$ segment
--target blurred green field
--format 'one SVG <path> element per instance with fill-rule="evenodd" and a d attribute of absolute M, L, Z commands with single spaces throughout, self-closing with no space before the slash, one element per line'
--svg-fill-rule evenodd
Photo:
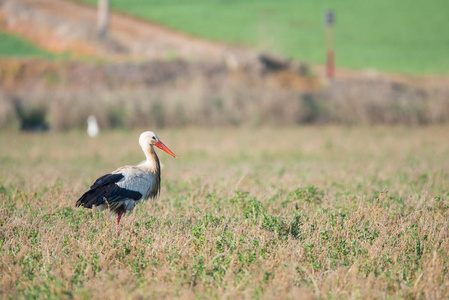
<path fill-rule="evenodd" d="M 50 53 L 44 50 L 39 48 L 32 43 L 25 40 L 17 36 L 4 32 L 0 31 L 0 57 L 8 57 L 27 58 L 31 57 L 38 58 L 52 58 L 55 56 Z"/>
<path fill-rule="evenodd" d="M 315 127 L 243 129 L 195 129 L 157 130 L 159 137 L 180 159 L 175 159 L 158 150 L 163 167 L 161 197 L 153 202 L 139 204 L 132 214 L 123 218 L 121 236 L 116 237 L 114 219 L 105 213 L 74 207 L 75 201 L 97 177 L 121 165 L 138 163 L 145 158 L 138 145 L 139 131 L 102 132 L 97 139 L 91 139 L 83 132 L 35 134 L 0 131 L 0 298 L 159 298 L 205 299 L 218 298 L 259 299 L 263 298 L 344 299 L 350 298 L 425 299 L 447 299 L 449 295 L 449 189 L 449 141 L 445 138 L 448 127 L 424 127 Z"/>
<path fill-rule="evenodd" d="M 184 2 L 175 1 L 119 0 L 111 0 L 114 9 L 161 23 L 171 28 L 209 39 L 253 46 L 263 50 L 275 51 L 296 59 L 323 64 L 325 56 L 324 43 L 324 12 L 330 8 L 336 12 L 335 45 L 338 66 L 359 69 L 370 69 L 415 74 L 447 74 L 449 70 L 449 37 L 445 29 L 449 27 L 449 19 L 447 15 L 449 4 L 446 0 L 427 1 L 419 0 L 411 2 L 406 0 L 390 1 L 386 0 L 361 2 L 356 0 L 332 1 L 296 1 L 290 0 L 272 1 L 268 0 L 256 1 L 251 0 L 235 1 L 209 1 L 199 0 Z M 94 4 L 97 0 L 78 0 Z"/>

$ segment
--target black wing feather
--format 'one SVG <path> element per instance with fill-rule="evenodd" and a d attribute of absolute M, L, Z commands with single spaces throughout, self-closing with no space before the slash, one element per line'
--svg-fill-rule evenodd
<path fill-rule="evenodd" d="M 90 189 L 94 189 L 100 187 L 109 183 L 116 183 L 120 181 L 124 176 L 125 175 L 118 173 L 120 174 L 107 174 L 98 178 L 90 188 Z"/>
<path fill-rule="evenodd" d="M 116 183 L 121 180 L 124 176 L 121 174 L 107 174 L 97 179 L 93 185 L 91 186 L 90 190 L 83 194 L 76 202 L 76 206 L 82 206 L 88 208 L 92 208 L 93 205 L 98 206 L 102 204 L 110 203 L 123 200 L 130 199 L 138 200 L 142 198 L 142 194 L 140 192 L 129 190 L 119 187 Z"/>

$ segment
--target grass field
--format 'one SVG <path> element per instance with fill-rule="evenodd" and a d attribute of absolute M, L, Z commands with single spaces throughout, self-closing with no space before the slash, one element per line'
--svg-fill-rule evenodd
<path fill-rule="evenodd" d="M 180 3 L 179 1 L 111 0 L 113 8 L 161 23 L 171 28 L 189 33 L 203 38 L 253 46 L 266 50 L 274 51 L 298 59 L 323 64 L 325 59 L 324 18 L 324 12 L 332 8 L 336 14 L 336 22 L 334 38 L 338 66 L 362 69 L 373 69 L 415 74 L 430 73 L 449 73 L 449 38 L 444 28 L 449 28 L 449 20 L 446 13 L 449 8 L 448 2 L 443 0 L 431 1 L 420 0 L 411 2 L 406 0 L 392 1 L 385 0 L 360 2 L 356 0 L 332 1 L 295 1 L 291 0 L 273 1 L 268 0 L 258 1 L 247 0 L 241 1 L 209 1 L 199 0 Z M 93 4 L 97 4 L 97 0 L 78 0 Z"/>
<path fill-rule="evenodd" d="M 50 58 L 55 57 L 51 54 L 37 47 L 31 43 L 24 40 L 17 36 L 13 35 L 0 31 L 0 57 L 10 57 L 27 58 L 31 57 L 38 58 Z"/>
<path fill-rule="evenodd" d="M 180 158 L 176 159 L 158 151 L 164 167 L 161 197 L 156 201 L 139 205 L 131 215 L 124 216 L 120 238 L 116 236 L 114 219 L 105 213 L 74 207 L 75 201 L 96 178 L 120 165 L 137 163 L 144 159 L 137 143 L 139 132 L 105 132 L 97 139 L 88 139 L 83 132 L 28 134 L 0 132 L 0 298 L 173 298 L 193 299 L 216 298 L 324 298 L 328 299 L 409 298 L 449 298 L 449 198 L 449 142 L 446 136 L 448 127 L 422 127 L 418 128 L 390 127 L 365 128 L 343 127 L 301 127 L 288 129 L 190 129 L 158 131 L 159 136 Z"/>

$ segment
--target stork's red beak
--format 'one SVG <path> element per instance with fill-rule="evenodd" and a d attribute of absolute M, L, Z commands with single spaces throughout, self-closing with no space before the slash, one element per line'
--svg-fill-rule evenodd
<path fill-rule="evenodd" d="M 159 141 L 154 145 L 156 146 L 164 151 L 169 154 L 176 158 L 178 157 L 167 147 L 160 141 Z"/>

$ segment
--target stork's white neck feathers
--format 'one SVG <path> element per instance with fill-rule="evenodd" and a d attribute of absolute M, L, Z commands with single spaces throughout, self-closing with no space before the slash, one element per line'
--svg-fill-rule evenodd
<path fill-rule="evenodd" d="M 142 149 L 146 157 L 146 160 L 141 164 L 138 166 L 144 168 L 151 172 L 155 173 L 159 171 L 160 167 L 159 160 L 156 154 L 152 145 L 147 148 L 142 146 Z"/>

